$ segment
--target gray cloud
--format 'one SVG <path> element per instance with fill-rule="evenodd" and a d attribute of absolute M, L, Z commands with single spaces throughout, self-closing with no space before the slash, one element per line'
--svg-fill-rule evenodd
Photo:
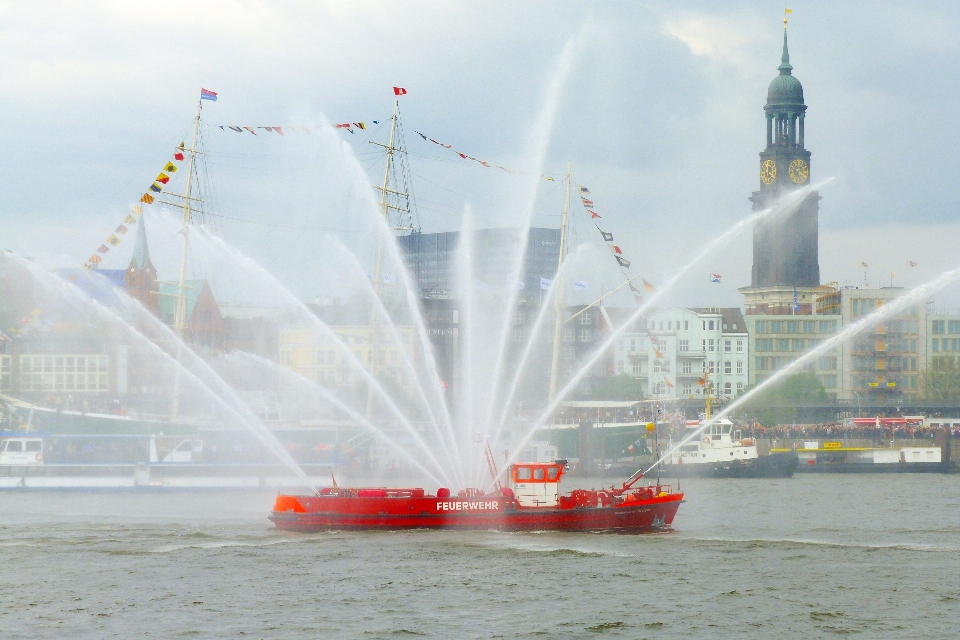
<path fill-rule="evenodd" d="M 746 198 L 756 188 L 766 86 L 777 72 L 782 34 L 778 5 L 765 2 L 689 3 L 373 3 L 167 2 L 161 8 L 143 2 L 0 4 L 1 144 L 0 247 L 59 254 L 78 263 L 103 240 L 187 132 L 200 85 L 220 92 L 221 100 L 204 108 L 209 124 L 281 124 L 328 115 L 334 121 L 386 118 L 392 106 L 391 85 L 410 89 L 402 107 L 405 122 L 482 158 L 507 165 L 520 162 L 543 92 L 564 43 L 582 28 L 588 33 L 565 91 L 545 169 L 560 174 L 571 160 L 578 181 L 591 187 L 604 221 L 648 279 L 663 278 L 704 242 L 750 212 Z M 859 260 L 895 265 L 928 253 L 929 243 L 956 229 L 958 136 L 954 113 L 960 87 L 954 80 L 960 56 L 960 5 L 942 2 L 803 2 L 795 2 L 790 31 L 791 59 L 809 104 L 807 130 L 814 180 L 835 176 L 821 203 L 822 280 L 856 281 Z M 213 128 L 206 133 L 211 154 L 210 178 L 223 214 L 316 229 L 308 234 L 275 228 L 264 241 L 264 226 L 222 219 L 224 237 L 288 277 L 299 256 L 276 257 L 281 247 L 292 247 L 306 258 L 324 226 L 338 229 L 359 204 L 347 197 L 352 185 L 329 185 L 316 175 L 325 166 L 314 149 L 296 140 L 232 139 Z M 471 200 L 479 217 L 497 223 L 510 216 L 515 181 L 408 137 L 425 231 L 455 229 L 465 200 Z M 674 301 L 689 304 L 740 304 L 736 288 L 749 282 L 749 237 L 702 266 Z M 555 225 L 561 197 L 555 183 L 543 183 L 536 222 Z M 345 135 L 374 180 L 376 158 L 358 136 Z M 722 286 L 708 284 L 710 270 L 724 274 Z"/>

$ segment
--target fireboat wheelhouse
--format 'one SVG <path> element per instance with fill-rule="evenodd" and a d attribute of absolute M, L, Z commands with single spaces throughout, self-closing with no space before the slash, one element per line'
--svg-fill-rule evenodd
<path fill-rule="evenodd" d="M 577 489 L 567 493 L 560 493 L 560 482 L 566 468 L 566 459 L 547 463 L 515 463 L 509 468 L 509 486 L 503 487 L 497 483 L 491 492 L 468 488 L 453 496 L 448 488 L 439 488 L 435 494 L 428 494 L 421 488 L 351 488 L 329 487 L 312 496 L 278 495 L 270 518 L 278 529 L 300 532 L 312 532 L 331 529 L 397 529 L 420 528 L 461 529 L 491 529 L 505 531 L 559 530 L 576 531 L 640 532 L 660 529 L 670 526 L 684 495 L 668 485 L 632 486 L 644 475 L 640 471 L 617 488 L 598 490 Z"/>

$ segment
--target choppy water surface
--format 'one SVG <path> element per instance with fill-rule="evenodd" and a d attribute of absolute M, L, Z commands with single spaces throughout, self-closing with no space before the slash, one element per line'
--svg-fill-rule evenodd
<path fill-rule="evenodd" d="M 154 495 L 0 492 L 0 635 L 4 638 L 73 637 L 236 637 L 281 638 L 426 636 L 443 638 L 586 637 L 826 637 L 842 635 L 956 638 L 960 627 L 960 476 L 799 476 L 790 480 L 684 481 L 687 498 L 669 534 L 643 535 L 461 533 L 430 531 L 298 535 L 275 532 L 266 519 L 273 495 L 252 493 Z"/>

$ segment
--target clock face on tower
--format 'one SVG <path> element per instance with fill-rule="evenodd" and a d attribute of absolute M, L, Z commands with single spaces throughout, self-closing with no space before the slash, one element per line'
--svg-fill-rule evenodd
<path fill-rule="evenodd" d="M 809 168 L 806 162 L 801 159 L 794 159 L 789 166 L 789 175 L 792 181 L 797 184 L 802 184 L 808 180 L 809 174 Z"/>
<path fill-rule="evenodd" d="M 771 159 L 767 159 L 762 163 L 761 168 L 760 177 L 764 184 L 771 184 L 776 179 L 777 173 L 777 167 L 775 162 Z"/>

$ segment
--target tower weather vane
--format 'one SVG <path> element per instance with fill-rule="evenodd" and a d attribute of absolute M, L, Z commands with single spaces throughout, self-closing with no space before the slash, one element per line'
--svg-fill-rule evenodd
<path fill-rule="evenodd" d="M 783 21 L 785 30 L 787 29 L 787 25 L 788 21 L 787 15 L 792 13 L 792 9 L 787 8 L 785 4 L 784 11 L 784 17 Z"/>

